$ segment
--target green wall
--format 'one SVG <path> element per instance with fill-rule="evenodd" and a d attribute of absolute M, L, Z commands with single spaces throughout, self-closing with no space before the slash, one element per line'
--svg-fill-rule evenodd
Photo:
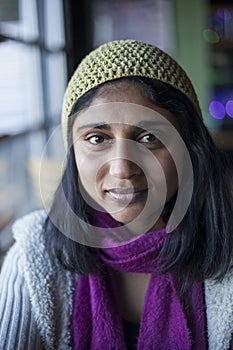
<path fill-rule="evenodd" d="M 207 25 L 206 26 L 208 11 L 208 3 L 204 0 L 174 0 L 175 27 L 176 33 L 175 32 L 176 46 L 175 57 L 176 59 L 186 71 L 190 77 L 196 90 L 204 117 L 206 125 L 211 128 L 211 120 L 208 116 L 208 92 L 209 88 L 208 67 L 208 45 L 205 41 L 202 34 Z"/>

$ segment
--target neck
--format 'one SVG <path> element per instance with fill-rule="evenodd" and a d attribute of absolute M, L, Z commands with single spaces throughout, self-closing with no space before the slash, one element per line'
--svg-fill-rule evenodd
<path fill-rule="evenodd" d="M 143 310 L 145 297 L 148 286 L 150 280 L 151 274 L 139 273 L 132 273 L 126 272 L 114 271 L 113 276 L 116 290 L 117 294 L 121 296 L 118 300 L 118 306 L 121 317 L 126 320 L 139 325 L 141 316 Z"/>
<path fill-rule="evenodd" d="M 143 233 L 146 233 L 154 231 L 158 231 L 164 228 L 165 228 L 166 224 L 165 223 L 161 217 L 159 217 L 159 218 L 151 227 L 149 224 L 145 225 L 144 222 L 139 221 L 135 221 L 131 223 L 126 224 L 126 226 L 125 227 L 132 237 L 132 238 L 137 236 Z"/>

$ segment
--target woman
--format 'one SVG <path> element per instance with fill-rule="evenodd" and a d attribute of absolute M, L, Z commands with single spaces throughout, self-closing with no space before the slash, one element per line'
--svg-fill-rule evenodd
<path fill-rule="evenodd" d="M 233 281 L 231 266 L 233 245 L 231 237 L 232 227 L 232 201 L 229 195 L 230 184 L 224 180 L 221 159 L 203 123 L 200 109 L 192 84 L 183 70 L 171 57 L 152 45 L 131 40 L 109 42 L 90 53 L 80 64 L 70 81 L 64 99 L 62 122 L 64 140 L 67 151 L 67 165 L 49 212 L 40 211 L 28 215 L 16 223 L 13 229 L 16 242 L 6 257 L 1 276 L 0 313 L 1 320 L 0 333 L 1 349 L 139 349 L 206 349 L 217 350 L 230 349 L 233 332 Z"/>

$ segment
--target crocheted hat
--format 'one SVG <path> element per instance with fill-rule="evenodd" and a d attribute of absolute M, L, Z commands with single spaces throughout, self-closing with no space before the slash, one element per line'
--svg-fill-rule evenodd
<path fill-rule="evenodd" d="M 72 107 L 77 100 L 88 91 L 100 84 L 116 79 L 124 77 L 137 76 L 152 78 L 171 85 L 185 94 L 192 103 L 201 117 L 202 117 L 200 108 L 197 97 L 192 84 L 187 75 L 177 62 L 164 52 L 158 48 L 150 44 L 133 40 L 119 40 L 104 44 L 88 54 L 81 62 L 71 78 L 66 90 L 64 97 L 62 113 L 62 126 L 64 141 L 67 149 L 68 131 L 68 120 Z"/>

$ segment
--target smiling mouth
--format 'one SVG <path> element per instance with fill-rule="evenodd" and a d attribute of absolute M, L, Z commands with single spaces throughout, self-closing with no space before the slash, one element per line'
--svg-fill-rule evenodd
<path fill-rule="evenodd" d="M 145 200 L 146 197 L 148 192 L 148 188 L 128 188 L 130 189 L 124 188 L 126 189 L 118 188 L 114 188 L 105 191 L 106 195 L 111 199 L 116 202 L 120 204 L 131 204 Z"/>

